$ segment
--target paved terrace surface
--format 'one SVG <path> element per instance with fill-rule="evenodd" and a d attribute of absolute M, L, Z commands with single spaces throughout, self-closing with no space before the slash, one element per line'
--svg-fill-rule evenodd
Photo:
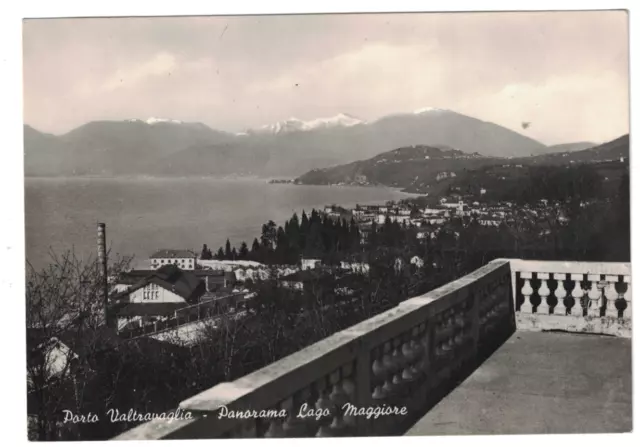
<path fill-rule="evenodd" d="M 474 372 L 410 429 L 405 435 L 441 435 L 601 433 L 630 432 L 632 427 L 631 340 L 615 337 L 570 333 L 524 331 L 515 333 Z"/>

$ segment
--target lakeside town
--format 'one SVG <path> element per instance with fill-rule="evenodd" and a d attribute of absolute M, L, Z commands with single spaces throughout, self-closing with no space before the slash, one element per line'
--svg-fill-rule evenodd
<path fill-rule="evenodd" d="M 151 267 L 146 270 L 129 270 L 111 279 L 113 286 L 111 299 L 117 316 L 117 331 L 127 337 L 157 335 L 170 330 L 186 338 L 177 341 L 190 340 L 197 336 L 198 321 L 215 318 L 246 315 L 246 301 L 255 297 L 254 283 L 276 278 L 279 286 L 301 292 L 307 283 L 314 281 L 323 275 L 330 275 L 334 278 L 344 278 L 350 275 L 368 275 L 371 267 L 357 255 L 349 254 L 340 259 L 333 258 L 329 264 L 322 259 L 300 256 L 297 263 L 272 265 L 253 260 L 246 249 L 219 250 L 214 257 L 205 244 L 201 253 L 185 249 L 162 249 L 152 254 L 146 262 Z M 561 204 L 542 199 L 538 203 L 521 207 L 511 202 L 484 202 L 463 200 L 456 196 L 439 198 L 436 205 L 421 207 L 408 201 L 371 205 L 356 205 L 353 209 L 330 204 L 317 214 L 336 222 L 350 222 L 358 228 L 359 246 L 364 249 L 371 240 L 371 235 L 386 225 L 396 224 L 415 239 L 417 245 L 424 245 L 429 241 L 436 241 L 452 222 L 459 221 L 468 227 L 472 222 L 484 227 L 495 227 L 513 224 L 524 216 L 525 221 L 540 228 L 540 236 L 548 235 L 552 231 L 544 226 L 551 217 L 563 226 L 569 219 L 559 209 Z M 414 254 L 406 259 L 399 257 L 395 260 L 397 266 L 407 263 L 418 268 L 424 267 L 425 258 Z M 342 286 L 335 291 L 343 295 L 353 295 L 354 291 Z M 190 325 L 190 330 L 176 331 L 177 326 Z M 580 202 L 582 208 L 589 206 L 592 202 Z M 460 232 L 453 232 L 454 237 L 460 237 Z M 482 188 L 480 194 L 487 192 Z"/>

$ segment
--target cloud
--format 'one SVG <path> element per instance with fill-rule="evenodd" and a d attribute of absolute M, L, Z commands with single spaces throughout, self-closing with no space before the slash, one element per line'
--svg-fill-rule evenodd
<path fill-rule="evenodd" d="M 169 53 L 162 52 L 157 54 L 151 59 L 117 71 L 106 80 L 101 86 L 101 90 L 109 92 L 124 87 L 133 87 L 153 77 L 170 76 L 172 71 L 177 68 L 176 60 L 175 56 Z"/>
<path fill-rule="evenodd" d="M 201 122 L 218 129 L 236 131 L 288 118 L 310 119 L 345 112 L 367 119 L 427 107 L 448 108 L 522 132 L 521 121 L 533 121 L 526 134 L 548 143 L 616 138 L 627 128 L 628 89 L 627 16 L 623 11 L 565 12 L 454 14 L 388 14 L 147 18 L 131 19 L 70 19 L 25 21 L 24 32 L 25 121 L 44 131 L 62 133 L 91 120 L 157 116 Z"/>
<path fill-rule="evenodd" d="M 359 49 L 330 58 L 292 68 L 288 73 L 271 79 L 259 80 L 249 85 L 246 90 L 246 95 L 266 105 L 274 98 L 279 98 L 283 103 L 293 106 L 286 111 L 278 110 L 281 120 L 294 112 L 307 120 L 323 113 L 335 113 L 348 110 L 335 110 L 338 104 L 368 118 L 374 118 L 381 114 L 399 110 L 390 110 L 389 104 L 401 102 L 399 109 L 407 107 L 411 110 L 420 103 L 421 99 L 429 96 L 443 81 L 445 73 L 441 64 L 431 62 L 434 45 L 427 42 L 420 45 L 409 45 L 401 46 L 378 43 L 362 45 Z M 305 97 L 313 97 L 314 101 L 306 104 L 300 100 Z"/>
<path fill-rule="evenodd" d="M 561 76 L 553 76 L 541 83 L 515 83 L 506 85 L 501 89 L 460 103 L 460 112 L 474 114 L 485 121 L 494 121 L 547 143 L 562 141 L 581 141 L 589 139 L 599 143 L 629 132 L 628 95 L 627 80 L 611 70 L 595 74 L 583 73 Z M 521 122 L 531 122 L 530 128 L 525 132 L 520 128 Z"/>

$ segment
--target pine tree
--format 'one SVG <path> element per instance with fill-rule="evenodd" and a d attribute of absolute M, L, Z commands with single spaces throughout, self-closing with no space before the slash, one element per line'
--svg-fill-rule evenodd
<path fill-rule="evenodd" d="M 265 248 L 269 250 L 274 249 L 276 244 L 277 230 L 276 224 L 271 220 L 267 224 L 262 225 L 261 241 L 261 245 Z"/>
<path fill-rule="evenodd" d="M 210 260 L 212 257 L 211 251 L 212 250 L 208 249 L 207 244 L 204 244 L 202 249 L 200 258 L 203 260 Z"/>
<path fill-rule="evenodd" d="M 220 247 L 216 254 L 216 259 L 220 260 L 224 260 L 225 259 L 225 255 L 222 247 Z"/>
<path fill-rule="evenodd" d="M 288 245 L 288 260 L 293 260 L 294 264 L 296 259 L 298 259 L 301 251 L 300 246 L 300 226 L 297 215 L 295 212 L 289 222 L 289 225 L 285 228 L 285 232 L 287 237 Z"/>
<path fill-rule="evenodd" d="M 231 259 L 231 245 L 229 240 L 228 238 L 225 245 L 225 249 L 224 253 L 225 259 Z"/>
<path fill-rule="evenodd" d="M 299 245 L 301 252 L 305 251 L 307 243 L 307 237 L 309 233 L 310 227 L 310 223 L 305 211 L 303 209 L 300 226 L 300 234 Z"/>
<path fill-rule="evenodd" d="M 243 241 L 241 244 L 238 255 L 239 259 L 246 260 L 244 259 L 248 259 L 249 253 L 248 247 L 246 243 L 246 242 Z"/>
<path fill-rule="evenodd" d="M 260 245 L 256 237 L 254 240 L 252 244 L 252 247 L 251 252 L 255 254 L 257 254 L 260 250 Z"/>

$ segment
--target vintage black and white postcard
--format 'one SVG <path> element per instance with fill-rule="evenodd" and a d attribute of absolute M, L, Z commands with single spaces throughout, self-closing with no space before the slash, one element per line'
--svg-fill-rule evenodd
<path fill-rule="evenodd" d="M 446 12 L 134 17 L 27 18 L 23 21 L 24 169 L 26 256 L 27 422 L 30 441 L 435 435 L 624 433 L 632 431 L 629 65 L 628 12 L 623 10 Z"/>

